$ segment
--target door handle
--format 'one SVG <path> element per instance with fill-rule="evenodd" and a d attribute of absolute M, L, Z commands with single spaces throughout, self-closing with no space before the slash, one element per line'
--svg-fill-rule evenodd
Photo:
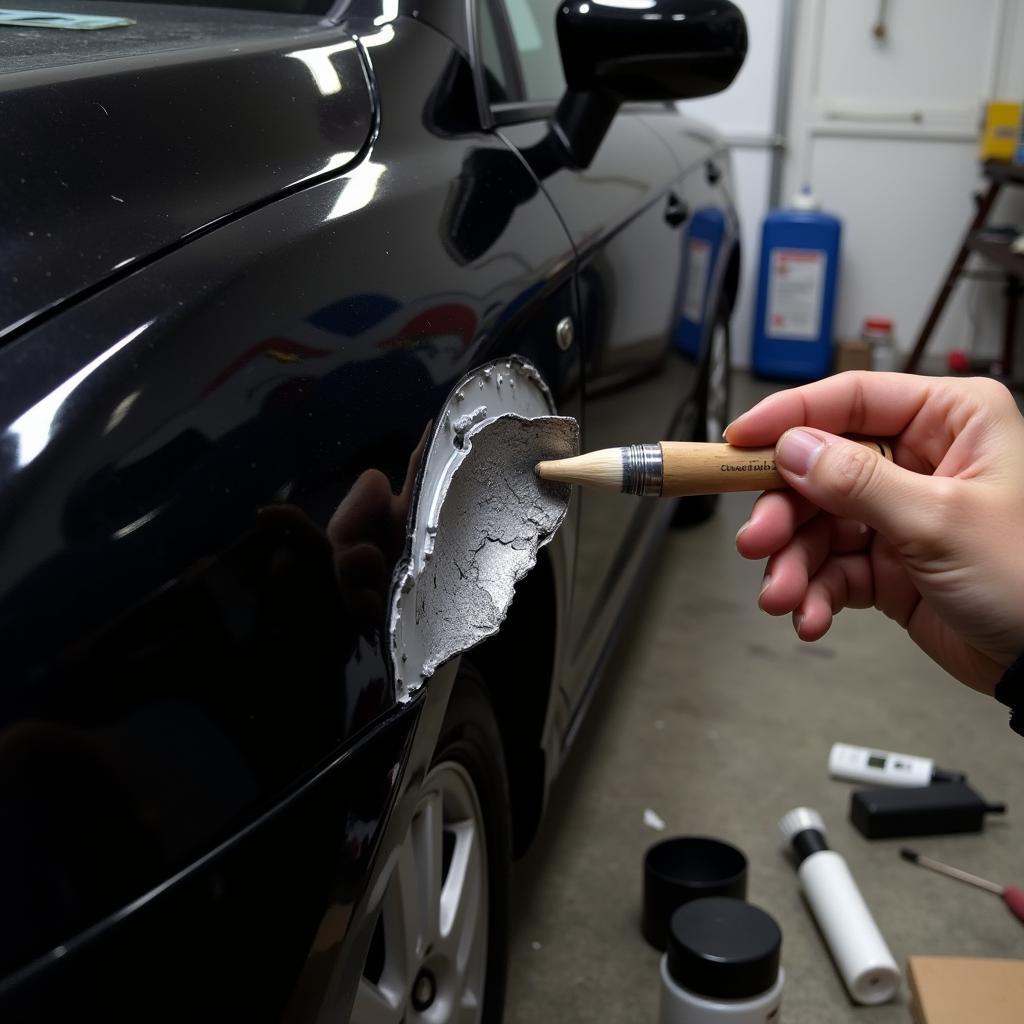
<path fill-rule="evenodd" d="M 670 193 L 668 199 L 664 216 L 667 223 L 673 227 L 677 227 L 683 224 L 689 218 L 689 206 L 674 193 Z"/>

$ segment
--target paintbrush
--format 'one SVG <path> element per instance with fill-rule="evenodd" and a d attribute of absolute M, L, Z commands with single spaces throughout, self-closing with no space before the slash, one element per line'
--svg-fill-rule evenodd
<path fill-rule="evenodd" d="M 719 443 L 663 441 L 657 444 L 636 444 L 600 450 L 564 459 L 543 461 L 536 464 L 535 471 L 543 479 L 642 496 L 669 497 L 779 489 L 787 486 L 776 467 L 773 447 L 745 448 Z M 892 461 L 893 456 L 890 442 L 878 439 L 851 438 Z"/>

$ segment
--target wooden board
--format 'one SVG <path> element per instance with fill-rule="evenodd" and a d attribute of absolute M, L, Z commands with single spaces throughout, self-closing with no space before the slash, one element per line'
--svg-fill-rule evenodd
<path fill-rule="evenodd" d="M 913 998 L 913 1014 L 918 1024 L 1020 1024 L 1024 1019 L 1024 960 L 968 958 L 934 956 L 911 956 L 908 960 L 909 981 Z"/>

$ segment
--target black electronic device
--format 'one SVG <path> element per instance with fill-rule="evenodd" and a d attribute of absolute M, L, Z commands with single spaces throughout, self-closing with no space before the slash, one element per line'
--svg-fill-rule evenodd
<path fill-rule="evenodd" d="M 939 785 L 911 788 L 879 788 L 858 790 L 851 795 L 850 820 L 865 837 L 871 839 L 972 832 L 983 830 L 986 814 L 1006 812 L 1005 804 L 987 802 L 964 782 L 949 782 Z"/>

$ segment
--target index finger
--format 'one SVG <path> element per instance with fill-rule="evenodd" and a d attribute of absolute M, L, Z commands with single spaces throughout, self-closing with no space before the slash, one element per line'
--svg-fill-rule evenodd
<path fill-rule="evenodd" d="M 891 436 L 901 433 L 922 409 L 933 392 L 935 383 L 932 379 L 908 374 L 865 371 L 850 371 L 799 387 L 776 393 L 766 398 L 731 423 L 724 432 L 728 443 L 740 446 L 772 446 L 786 430 L 795 426 L 809 425 L 836 434 L 857 433 L 881 436 Z"/>

